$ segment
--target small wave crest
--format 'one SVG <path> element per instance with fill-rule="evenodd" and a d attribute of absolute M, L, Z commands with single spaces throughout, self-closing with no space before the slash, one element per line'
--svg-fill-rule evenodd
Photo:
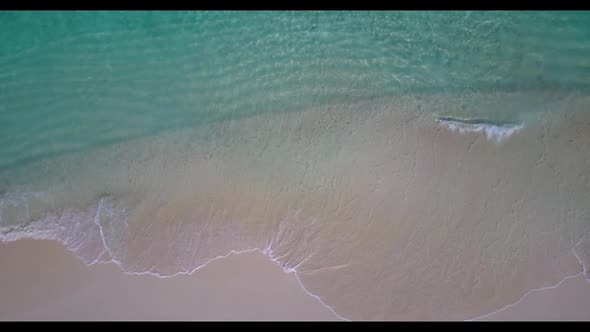
<path fill-rule="evenodd" d="M 452 131 L 455 131 L 461 133 L 468 133 L 472 132 L 484 134 L 487 139 L 500 143 L 508 138 L 513 134 L 523 128 L 523 125 L 518 123 L 504 122 L 497 122 L 479 119 L 462 119 L 450 117 L 439 117 L 435 120 Z"/>
<path fill-rule="evenodd" d="M 99 206 L 91 205 L 82 208 L 72 207 L 65 207 L 61 209 L 51 210 L 36 216 L 31 213 L 33 206 L 32 197 L 36 198 L 43 197 L 42 193 L 9 193 L 0 196 L 0 242 L 10 242 L 22 239 L 55 240 L 62 242 L 66 247 L 87 264 L 107 262 L 111 260 L 110 253 L 104 245 L 101 230 L 95 221 L 99 214 L 113 213 L 105 210 L 111 207 L 106 204 L 102 204 L 104 200 L 113 200 L 109 197 L 101 198 Z M 19 219 L 21 223 L 13 223 Z"/>

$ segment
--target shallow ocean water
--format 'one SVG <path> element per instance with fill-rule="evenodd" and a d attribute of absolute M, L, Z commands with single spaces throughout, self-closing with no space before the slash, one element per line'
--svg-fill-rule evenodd
<path fill-rule="evenodd" d="M 258 248 L 296 274 L 304 287 L 341 316 L 352 319 L 470 319 L 512 303 L 529 290 L 553 284 L 571 274 L 586 273 L 590 254 L 590 121 L 588 90 L 590 66 L 590 18 L 587 12 L 5 12 L 1 14 L 0 85 L 0 239 L 7 241 L 25 237 L 60 239 L 88 264 L 113 260 L 126 272 L 166 275 L 190 272 L 210 259 L 230 252 Z"/>

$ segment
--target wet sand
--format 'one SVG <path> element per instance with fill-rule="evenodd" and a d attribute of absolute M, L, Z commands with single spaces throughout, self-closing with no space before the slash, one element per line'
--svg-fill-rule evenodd
<path fill-rule="evenodd" d="M 583 276 L 579 276 L 568 278 L 564 280 L 556 287 L 532 291 L 526 295 L 518 302 L 488 316 L 482 317 L 478 320 L 510 321 L 514 320 L 523 321 L 590 321 L 590 283 Z"/>
<path fill-rule="evenodd" d="M 0 245 L 0 286 L 0 320 L 340 320 L 331 311 L 303 290 L 293 274 L 287 274 L 277 265 L 259 252 L 232 254 L 225 258 L 215 260 L 190 275 L 180 275 L 169 278 L 160 278 L 149 275 L 125 275 L 113 264 L 99 264 L 88 267 L 57 242 L 42 240 L 21 240 Z M 516 304 L 489 316 L 481 320 L 590 320 L 590 283 L 580 276 L 566 280 L 555 288 L 531 292 Z"/>
<path fill-rule="evenodd" d="M 42 240 L 20 240 L 6 244 L 0 244 L 0 320 L 313 320 L 339 320 L 336 316 L 316 299 L 304 292 L 293 274 L 284 273 L 280 267 L 258 252 L 232 254 L 225 258 L 214 260 L 190 275 L 180 275 L 169 278 L 160 278 L 149 275 L 125 275 L 112 263 L 87 266 L 57 242 Z"/>
<path fill-rule="evenodd" d="M 257 248 L 297 275 L 307 290 L 320 296 L 342 316 L 355 320 L 463 320 L 478 317 L 516 302 L 531 289 L 550 286 L 590 265 L 590 232 L 588 199 L 590 191 L 590 122 L 587 97 L 561 101 L 551 105 L 552 112 L 532 115 L 523 128 L 500 144 L 484 133 L 504 131 L 493 123 L 482 127 L 461 127 L 459 131 L 436 122 L 432 107 L 438 99 L 418 100 L 411 97 L 365 102 L 242 119 L 124 143 L 88 153 L 72 155 L 19 169 L 21 179 L 5 176 L 6 201 L 4 239 L 28 237 L 59 239 L 89 263 L 110 256 L 126 271 L 149 272 L 160 276 L 192 271 L 215 256 Z M 17 183 L 36 183 L 21 194 Z M 481 99 L 503 100 L 498 96 L 485 96 Z M 515 99 L 533 100 L 527 93 Z M 30 181 L 31 173 L 45 181 Z"/>

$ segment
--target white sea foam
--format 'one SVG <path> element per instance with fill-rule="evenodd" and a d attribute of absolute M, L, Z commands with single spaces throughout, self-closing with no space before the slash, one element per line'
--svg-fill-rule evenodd
<path fill-rule="evenodd" d="M 109 257 L 105 256 L 105 249 L 102 243 L 98 227 L 94 222 L 93 216 L 97 214 L 101 207 L 91 206 L 83 209 L 75 208 L 65 208 L 59 211 L 52 211 L 33 218 L 29 212 L 30 202 L 27 198 L 42 196 L 38 193 L 31 194 L 25 193 L 9 193 L 0 199 L 0 216 L 6 213 L 5 209 L 9 207 L 25 214 L 27 222 L 16 225 L 0 225 L 0 242 L 10 242 L 22 239 L 57 240 L 61 242 L 87 264 L 109 261 Z M 21 200 L 14 200 L 15 196 Z"/>
<path fill-rule="evenodd" d="M 487 139 L 500 143 L 510 137 L 510 136 L 523 128 L 523 124 L 511 123 L 503 123 L 480 120 L 470 120 L 447 117 L 440 117 L 435 120 L 449 129 L 461 133 L 483 133 Z"/>
<path fill-rule="evenodd" d="M 119 267 L 122 273 L 129 275 L 150 275 L 160 278 L 169 278 L 179 275 L 191 274 L 201 269 L 216 260 L 225 258 L 231 255 L 257 251 L 268 257 L 271 261 L 280 266 L 286 274 L 293 274 L 304 292 L 315 299 L 341 320 L 349 321 L 349 319 L 342 316 L 335 311 L 334 307 L 325 303 L 321 297 L 307 290 L 300 279 L 299 274 L 307 272 L 298 269 L 310 256 L 303 259 L 292 265 L 288 262 L 282 262 L 274 250 L 285 230 L 282 222 L 278 231 L 264 249 L 256 247 L 244 249 L 233 249 L 224 254 L 205 259 L 203 263 L 186 270 L 182 269 L 172 274 L 163 274 L 150 270 L 129 270 L 122 262 L 115 258 L 107 243 L 101 219 L 103 214 L 111 218 L 120 219 L 115 221 L 125 224 L 124 215 L 117 215 L 117 207 L 112 197 L 101 197 L 96 205 L 84 210 L 77 210 L 68 208 L 60 212 L 49 213 L 40 218 L 32 220 L 28 223 L 12 226 L 0 225 L 0 242 L 5 243 L 24 239 L 45 240 L 54 240 L 61 243 L 88 266 L 96 264 L 112 263 Z M 27 207 L 32 196 L 39 197 L 39 193 L 14 192 L 0 196 L 0 216 L 7 205 L 14 207 Z M 298 215 L 297 210 L 293 214 Z"/>

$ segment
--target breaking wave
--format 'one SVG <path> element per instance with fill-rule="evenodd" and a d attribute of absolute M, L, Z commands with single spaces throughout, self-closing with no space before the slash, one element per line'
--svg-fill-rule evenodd
<path fill-rule="evenodd" d="M 450 117 L 440 117 L 435 120 L 450 130 L 462 133 L 471 133 L 469 132 L 482 133 L 488 139 L 499 143 L 509 138 L 509 137 L 523 128 L 522 124 L 506 122 L 496 122 L 478 119 L 462 119 Z"/>

